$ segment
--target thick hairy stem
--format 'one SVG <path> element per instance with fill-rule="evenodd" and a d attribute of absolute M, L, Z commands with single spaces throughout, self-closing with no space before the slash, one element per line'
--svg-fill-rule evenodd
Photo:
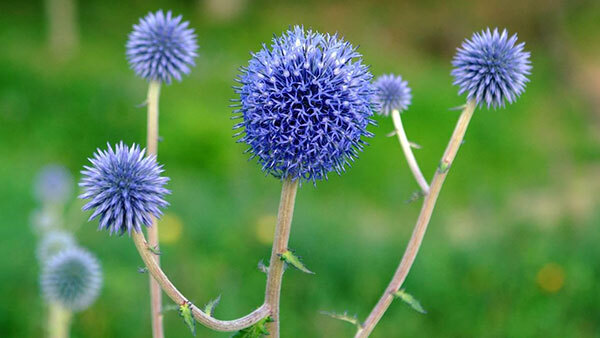
<path fill-rule="evenodd" d="M 395 293 L 399 290 L 405 279 L 415 259 L 420 247 L 433 211 L 442 186 L 447 175 L 449 169 L 459 149 L 472 116 L 476 105 L 475 101 L 470 100 L 465 106 L 457 124 L 444 154 L 441 160 L 440 165 L 434 176 L 431 184 L 430 191 L 425 197 L 421 211 L 411 237 L 401 261 L 392 279 L 384 293 L 363 324 L 361 329 L 356 333 L 355 338 L 362 337 L 368 337 L 391 303 Z"/>
<path fill-rule="evenodd" d="M 160 89 L 160 82 L 156 81 L 151 81 L 149 85 L 147 97 L 147 155 L 157 155 L 158 143 L 159 109 L 158 110 Z M 152 333 L 154 338 L 164 338 L 164 334 L 162 310 L 162 296 L 160 287 L 153 277 L 149 278 L 151 307 L 152 327 Z M 158 226 L 156 219 L 152 218 L 152 225 L 148 230 L 148 241 L 150 246 L 158 250 L 159 249 Z M 154 257 L 157 265 L 160 265 L 159 256 Z"/>
<path fill-rule="evenodd" d="M 284 263 L 279 257 L 289 249 L 287 247 L 289 239 L 296 195 L 298 184 L 298 180 L 293 181 L 287 177 L 283 182 L 277 221 L 269 267 L 267 284 L 265 295 L 265 302 L 271 310 L 270 314 L 273 322 L 269 323 L 267 328 L 271 337 L 276 338 L 280 336 L 279 330 L 280 324 L 279 316 L 280 296 L 281 287 L 284 270 Z"/>
<path fill-rule="evenodd" d="M 144 237 L 143 233 L 133 231 L 132 235 L 135 245 L 149 272 L 154 279 L 167 295 L 177 304 L 189 303 L 194 317 L 199 322 L 203 325 L 211 329 L 219 331 L 237 331 L 255 324 L 270 314 L 270 309 L 268 305 L 264 304 L 246 316 L 234 320 L 222 321 L 214 318 L 205 313 L 192 303 L 174 286 L 155 260 L 156 254 L 152 253 L 151 247 Z"/>
<path fill-rule="evenodd" d="M 49 305 L 48 326 L 48 338 L 69 338 L 70 325 L 72 316 L 72 312 L 58 304 L 53 303 Z"/>
<path fill-rule="evenodd" d="M 395 132 L 401 145 L 410 169 L 412 172 L 424 195 L 429 194 L 429 186 L 421 171 L 413 153 L 408 139 L 405 132 L 401 119 L 400 112 L 397 110 L 392 110 L 392 117 L 395 129 Z"/>

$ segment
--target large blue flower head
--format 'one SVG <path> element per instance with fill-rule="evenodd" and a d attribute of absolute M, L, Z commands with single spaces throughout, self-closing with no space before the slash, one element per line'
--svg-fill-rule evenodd
<path fill-rule="evenodd" d="M 270 48 L 263 44 L 263 48 L 252 56 L 247 67 L 243 67 L 238 81 L 242 85 L 235 90 L 240 94 L 239 107 L 234 112 L 244 119 L 233 128 L 242 130 L 236 135 L 243 135 L 239 141 L 247 143 L 252 156 L 257 158 L 264 171 L 280 178 L 289 178 L 315 182 L 327 177 L 328 172 L 334 171 L 340 174 L 345 170 L 345 166 L 355 159 L 366 143 L 360 138 L 373 136 L 366 128 L 371 123 L 373 90 L 370 83 L 372 76 L 355 47 L 336 35 L 323 34 L 297 26 L 273 38 Z"/>
<path fill-rule="evenodd" d="M 411 102 L 412 96 L 410 88 L 407 81 L 404 81 L 400 75 L 387 74 L 379 77 L 375 80 L 374 85 L 376 92 L 375 100 L 378 105 L 380 115 L 387 116 L 394 110 L 401 112 L 407 109 Z"/>
<path fill-rule="evenodd" d="M 44 265 L 40 280 L 43 295 L 47 302 L 52 303 L 57 303 L 66 308 L 73 311 L 80 311 L 86 309 L 95 301 L 99 294 L 102 283 L 102 274 L 100 266 L 97 259 L 86 250 L 79 248 L 70 248 L 62 251 L 54 256 Z"/>
<path fill-rule="evenodd" d="M 182 22 L 182 16 L 173 17 L 170 11 L 165 14 L 160 10 L 155 13 L 150 13 L 139 21 L 130 34 L 126 47 L 126 54 L 131 67 L 137 75 L 149 81 L 159 81 L 169 84 L 173 77 L 181 82 L 181 73 L 189 74 L 191 67 L 195 65 L 194 60 L 197 48 L 196 37 L 193 29 L 188 28 L 189 22 Z"/>
<path fill-rule="evenodd" d="M 99 217 L 99 229 L 106 229 L 112 234 L 117 232 L 121 235 L 125 232 L 131 234 L 132 229 L 140 233 L 142 225 L 150 227 L 152 223 L 152 216 L 159 217 L 163 214 L 161 209 L 169 204 L 162 198 L 171 192 L 163 187 L 170 178 L 159 176 L 163 171 L 162 165 L 158 165 L 155 155 L 145 157 L 145 150 L 140 150 L 139 146 L 134 144 L 129 148 L 121 142 L 113 148 L 108 144 L 108 150 L 98 150 L 90 160 L 92 166 L 84 166 L 85 170 L 81 172 L 84 176 L 79 185 L 86 191 L 78 197 L 84 199 L 92 199 L 83 207 L 83 211 L 95 209 L 89 220 Z"/>
<path fill-rule="evenodd" d="M 489 109 L 491 105 L 495 108 L 504 106 L 506 101 L 512 103 L 523 92 L 531 70 L 530 59 L 530 53 L 523 50 L 524 42 L 517 44 L 517 35 L 509 36 L 505 29 L 500 34 L 496 28 L 492 33 L 489 28 L 479 33 L 474 33 L 471 40 L 466 40 L 459 49 L 452 62 L 454 68 L 451 73 L 455 79 L 453 84 L 460 87 L 459 94 L 468 93 L 468 100 L 474 99 L 480 107 L 486 104 Z"/>

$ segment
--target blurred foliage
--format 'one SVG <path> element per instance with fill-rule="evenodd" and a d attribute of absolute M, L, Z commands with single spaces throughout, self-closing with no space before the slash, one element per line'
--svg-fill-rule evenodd
<path fill-rule="evenodd" d="M 423 146 L 416 154 L 427 178 L 433 174 L 459 112 L 447 110 L 465 102 L 451 84 L 450 61 L 456 47 L 473 32 L 492 25 L 516 31 L 532 53 L 533 73 L 527 92 L 514 104 L 498 111 L 478 110 L 445 186 L 421 252 L 404 286 L 428 308 L 424 316 L 399 303 L 391 306 L 372 336 L 378 337 L 596 337 L 600 329 L 600 250 L 599 241 L 600 141 L 600 2 L 594 0 L 428 1 L 263 1 L 236 0 L 116 2 L 89 0 L 77 2 L 79 47 L 74 55 L 57 57 L 47 43 L 47 24 L 42 1 L 5 1 L 0 4 L 0 199 L 0 337 L 32 337 L 42 335 L 46 310 L 40 298 L 30 213 L 37 207 L 32 196 L 32 181 L 38 169 L 46 163 L 63 163 L 76 174 L 94 150 L 108 142 L 145 142 L 145 110 L 136 106 L 145 99 L 146 83 L 134 76 L 125 59 L 124 45 L 132 25 L 148 11 L 163 8 L 182 14 L 199 33 L 200 56 L 190 78 L 162 89 L 159 157 L 171 179 L 171 205 L 161 231 L 165 232 L 161 259 L 167 273 L 192 302 L 202 304 L 222 293 L 215 317 L 226 319 L 246 314 L 263 301 L 265 275 L 255 268 L 259 259 L 268 259 L 281 183 L 263 174 L 232 138 L 229 102 L 237 70 L 261 44 L 294 23 L 329 32 L 338 31 L 357 46 L 375 75 L 396 71 L 409 81 L 415 100 L 403 117 L 409 138 Z M 282 294 L 281 330 L 284 337 L 350 337 L 356 328 L 320 314 L 321 310 L 356 313 L 364 319 L 387 284 L 401 256 L 419 210 L 420 201 L 404 203 L 418 187 L 409 172 L 396 139 L 384 137 L 392 128 L 392 122 L 379 117 L 374 139 L 353 168 L 342 177 L 299 189 L 290 244 L 316 275 L 286 272 Z M 106 277 L 102 295 L 92 308 L 74 316 L 73 337 L 149 337 L 150 325 L 147 275 L 136 272 L 141 262 L 129 237 L 112 237 L 96 231 L 75 202 L 67 212 L 80 242 L 100 257 Z M 175 311 L 165 312 L 166 333 L 171 337 L 187 337 L 190 333 Z M 198 326 L 199 337 L 229 337 Z"/>

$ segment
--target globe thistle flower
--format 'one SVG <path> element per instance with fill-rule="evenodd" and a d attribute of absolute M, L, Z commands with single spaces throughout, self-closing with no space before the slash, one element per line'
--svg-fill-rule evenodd
<path fill-rule="evenodd" d="M 42 202 L 46 202 L 58 204 L 61 204 L 67 201 L 71 196 L 73 185 L 73 177 L 63 165 L 51 164 L 43 167 L 39 172 L 35 180 L 34 188 L 35 196 Z"/>
<path fill-rule="evenodd" d="M 460 87 L 459 94 L 468 93 L 468 100 L 475 100 L 480 107 L 485 103 L 489 109 L 490 105 L 495 108 L 504 106 L 506 101 L 512 103 L 525 90 L 525 85 L 529 80 L 527 76 L 532 68 L 530 64 L 530 53 L 523 51 L 524 42 L 517 44 L 517 34 L 509 37 L 506 29 L 499 33 L 497 27 L 492 33 L 489 28 L 479 33 L 474 33 L 471 40 L 466 40 L 459 49 L 452 62 L 454 68 L 451 73 L 455 79 L 453 84 Z"/>
<path fill-rule="evenodd" d="M 376 92 L 375 100 L 379 108 L 379 112 L 381 115 L 388 116 L 394 110 L 401 112 L 407 109 L 411 102 L 412 96 L 410 88 L 407 81 L 404 81 L 400 75 L 396 76 L 392 74 L 379 76 L 374 83 L 374 85 Z"/>
<path fill-rule="evenodd" d="M 159 217 L 163 214 L 161 209 L 169 204 L 162 198 L 171 192 L 163 187 L 170 178 L 159 176 L 164 171 L 162 165 L 158 165 L 154 155 L 145 157 L 145 149 L 140 150 L 139 146 L 134 144 L 129 148 L 122 142 L 115 146 L 115 151 L 108 143 L 108 150 L 98 150 L 90 160 L 92 167 L 86 166 L 81 173 L 85 176 L 79 184 L 86 191 L 78 197 L 92 200 L 83 207 L 83 211 L 95 209 L 89 220 L 99 217 L 99 229 L 106 229 L 112 234 L 117 232 L 121 235 L 125 232 L 131 234 L 132 229 L 140 233 L 142 225 L 150 227 L 152 223 L 152 216 Z"/>
<path fill-rule="evenodd" d="M 149 81 L 159 81 L 170 84 L 173 77 L 181 82 L 181 73 L 189 74 L 194 63 L 197 48 L 196 37 L 193 29 L 188 28 L 189 22 L 182 22 L 182 16 L 173 17 L 171 10 L 165 14 L 160 10 L 155 13 L 150 13 L 139 21 L 130 34 L 126 47 L 126 54 L 131 67 L 137 75 Z"/>
<path fill-rule="evenodd" d="M 237 80 L 241 84 L 235 91 L 240 95 L 238 107 L 234 112 L 244 120 L 233 128 L 241 130 L 235 136 L 244 135 L 237 141 L 248 143 L 252 158 L 256 157 L 263 170 L 279 178 L 299 179 L 314 182 L 326 178 L 328 172 L 334 171 L 340 174 L 345 170 L 345 166 L 355 159 L 366 143 L 360 138 L 373 136 L 366 128 L 371 123 L 373 90 L 370 83 L 372 76 L 355 47 L 336 35 L 323 34 L 295 26 L 272 40 L 270 48 L 264 44 L 260 51 L 253 54 L 247 67 L 241 67 L 241 74 Z"/>
<path fill-rule="evenodd" d="M 46 262 L 62 251 L 76 246 L 76 242 L 74 237 L 71 233 L 64 231 L 51 231 L 46 234 L 42 239 L 38 247 L 37 254 L 40 262 Z"/>
<path fill-rule="evenodd" d="M 47 262 L 43 269 L 40 281 L 43 295 L 47 302 L 52 303 L 57 303 L 69 310 L 74 311 L 80 311 L 85 309 L 91 305 L 98 297 L 102 282 L 102 275 L 100 266 L 96 258 L 84 249 L 78 248 L 71 248 L 62 251 Z"/>

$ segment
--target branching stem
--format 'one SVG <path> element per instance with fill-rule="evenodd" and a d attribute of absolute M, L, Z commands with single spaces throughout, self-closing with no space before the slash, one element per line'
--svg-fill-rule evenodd
<path fill-rule="evenodd" d="M 465 133 L 476 106 L 476 102 L 470 99 L 465 106 L 455 128 L 451 138 L 432 181 L 430 191 L 425 197 L 421 211 L 411 237 L 401 261 L 393 277 L 384 293 L 363 324 L 354 337 L 359 338 L 368 337 L 391 303 L 394 297 L 393 294 L 399 290 L 407 276 L 419 250 L 438 197 L 442 186 L 450 168 L 464 138 Z"/>
<path fill-rule="evenodd" d="M 400 112 L 395 109 L 392 112 L 392 117 L 396 134 L 400 143 L 407 161 L 410 169 L 414 176 L 424 195 L 427 195 L 429 192 L 429 186 L 420 169 L 415 157 L 412 151 L 411 146 L 404 129 L 402 124 Z"/>
<path fill-rule="evenodd" d="M 288 178 L 283 181 L 283 183 L 276 226 L 270 262 L 266 289 L 265 294 L 265 302 L 271 310 L 271 317 L 274 321 L 269 323 L 267 327 L 271 337 L 276 338 L 280 336 L 279 330 L 280 324 L 279 316 L 280 296 L 281 287 L 284 270 L 284 263 L 279 257 L 289 249 L 287 248 L 290 234 L 296 194 L 298 185 L 298 180 L 292 180 Z"/>

